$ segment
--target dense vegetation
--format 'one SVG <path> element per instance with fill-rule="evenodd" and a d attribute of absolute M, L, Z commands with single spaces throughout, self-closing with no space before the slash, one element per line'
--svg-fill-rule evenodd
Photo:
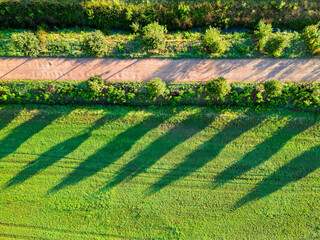
<path fill-rule="evenodd" d="M 165 57 L 186 58 L 190 57 L 205 58 L 217 57 L 222 58 L 265 57 L 310 57 L 320 53 L 320 32 L 319 28 L 320 14 L 320 1 L 301 1 L 295 2 L 273 1 L 250 1 L 246 2 L 230 1 L 189 1 L 185 2 L 167 1 L 90 1 L 46 0 L 16 1 L 2 0 L 0 4 L 0 25 L 4 30 L 0 32 L 0 56 L 26 56 L 33 57 L 37 56 L 78 57 L 128 57 L 132 58 L 147 57 Z M 167 34 L 168 30 L 180 30 L 185 32 L 171 32 Z M 72 27 L 73 29 L 58 30 L 66 27 Z M 131 34 L 123 31 L 131 29 Z M 6 29 L 13 26 L 14 30 Z"/>
<path fill-rule="evenodd" d="M 43 57 L 84 57 L 97 56 L 123 58 L 159 57 L 188 58 L 245 58 L 274 57 L 272 53 L 268 54 L 264 49 L 260 43 L 260 36 L 251 31 L 223 31 L 219 34 L 208 35 L 205 30 L 202 30 L 170 32 L 165 35 L 165 49 L 149 50 L 142 40 L 146 37 L 143 32 L 133 33 L 113 30 L 105 32 L 104 36 L 106 40 L 101 39 L 101 33 L 92 29 L 66 29 L 51 31 L 47 29 L 41 28 L 33 32 L 40 42 L 40 51 L 38 56 Z M 280 57 L 291 58 L 303 58 L 312 57 L 315 52 L 319 49 L 320 42 L 314 34 L 310 36 L 299 32 L 287 31 L 281 31 L 279 34 L 285 38 L 287 43 L 280 52 Z M 17 33 L 21 33 L 25 30 L 18 30 L 8 29 L 0 31 L 0 56 L 26 56 L 25 50 L 15 46 L 12 41 L 12 36 Z M 277 33 L 267 32 L 262 39 L 264 41 Z M 153 46 L 162 46 L 164 40 L 162 39 Z M 312 49 L 307 47 L 309 42 L 313 42 Z M 219 51 L 213 52 L 214 46 Z M 39 47 L 36 47 L 35 51 L 39 51 Z M 210 44 L 210 48 L 206 45 Z"/>
<path fill-rule="evenodd" d="M 255 113 L 242 109 L 232 109 L 218 112 L 208 108 L 183 107 L 133 108 L 128 107 L 78 108 L 55 106 L 46 107 L 14 105 L 0 108 L 0 237 L 26 239 L 116 239 L 121 237 L 131 239 L 313 239 L 319 239 L 320 195 L 319 189 L 320 177 L 320 126 L 319 115 L 291 111 Z"/>
<path fill-rule="evenodd" d="M 300 0 L 294 1 L 277 1 L 272 0 L 258 1 L 228 1 L 209 0 L 203 1 L 117 1 L 90 1 L 48 0 L 32 0 L 28 1 L 18 0 L 14 1 L 10 0 L 2 0 L 0 3 L 0 27 L 21 28 L 34 28 L 43 24 L 53 27 L 63 28 L 68 27 L 91 27 L 101 29 L 108 29 L 112 28 L 129 29 L 131 25 L 137 23 L 144 26 L 155 21 L 167 26 L 168 30 L 189 29 L 192 27 L 205 27 L 212 26 L 221 28 L 240 27 L 244 27 L 253 28 L 261 19 L 265 19 L 275 27 L 283 27 L 291 29 L 301 29 L 308 25 L 317 23 L 320 19 L 320 2 L 311 0 L 307 1 Z"/>
<path fill-rule="evenodd" d="M 275 80 L 261 83 L 231 83 L 221 77 L 204 82 L 182 83 L 167 83 L 158 78 L 145 82 L 106 82 L 98 76 L 93 76 L 86 81 L 58 81 L 0 80 L 0 238 L 43 239 L 256 239 L 320 239 L 320 184 L 320 83 L 285 83 Z M 0 56 L 113 57 L 239 58 L 250 57 L 311 57 L 320 53 L 320 1 L 226 0 L 182 1 L 172 0 L 81 1 L 75 0 L 0 0 Z"/>
<path fill-rule="evenodd" d="M 160 105 L 193 105 L 222 107 L 235 106 L 243 106 L 250 107 L 259 111 L 268 108 L 277 107 L 302 109 L 319 110 L 320 104 L 320 84 L 316 83 L 283 83 L 276 81 L 272 81 L 261 83 L 229 83 L 223 78 L 214 79 L 208 82 L 178 83 L 164 83 L 159 79 L 155 79 L 147 83 L 143 82 L 104 82 L 98 77 L 92 77 L 87 82 L 71 81 L 0 81 L 0 103 L 28 103 L 49 104 L 53 105 L 60 104 L 74 104 L 78 105 L 87 104 L 124 105 L 137 106 Z"/>

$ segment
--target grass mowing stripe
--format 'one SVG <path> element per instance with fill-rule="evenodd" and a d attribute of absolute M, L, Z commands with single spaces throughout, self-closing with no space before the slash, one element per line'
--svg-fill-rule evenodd
<path fill-rule="evenodd" d="M 218 187 L 236 178 L 257 166 L 260 165 L 274 155 L 292 138 L 312 126 L 315 122 L 309 122 L 298 125 L 292 121 L 290 122 L 275 132 L 274 132 L 272 136 L 264 141 L 262 143 L 255 147 L 255 149 L 248 153 L 238 161 L 228 168 L 221 172 L 216 177 L 216 181 L 220 183 L 215 187 Z M 262 151 L 266 151 L 264 155 L 261 154 Z M 271 148 L 268 147 L 271 146 Z"/>
<path fill-rule="evenodd" d="M 236 203 L 234 207 L 238 208 L 252 201 L 257 200 L 270 194 L 280 189 L 285 186 L 291 182 L 299 180 L 305 177 L 320 167 L 320 145 L 317 145 L 306 151 L 302 154 L 295 158 L 272 174 L 265 179 L 247 195 Z M 290 178 L 283 178 L 282 175 L 290 175 Z M 274 181 L 279 182 L 277 185 L 273 184 L 269 184 Z"/>
<path fill-rule="evenodd" d="M 13 228 L 33 229 L 38 229 L 48 231 L 60 232 L 64 233 L 73 234 L 77 234 L 84 235 L 88 237 L 91 236 L 100 237 L 110 237 L 124 239 L 140 239 L 138 238 L 129 238 L 124 236 L 108 234 L 100 234 L 92 232 L 73 231 L 65 229 L 49 228 L 48 228 L 41 226 L 42 227 L 25 225 L 20 224 L 16 224 L 0 223 L 0 225 Z M 21 237 L 27 239 L 35 239 L 33 238 L 40 239 L 51 239 L 49 238 L 34 237 L 20 236 L 8 234 L 0 234 L 0 236 L 4 235 L 5 236 L 17 238 L 15 237 Z"/>
<path fill-rule="evenodd" d="M 258 185 L 259 182 L 269 175 L 260 175 L 256 174 L 252 175 L 247 174 L 246 177 L 238 177 L 228 184 L 238 185 L 239 184 L 245 184 L 238 181 L 242 180 L 246 180 L 246 185 Z M 204 175 L 199 177 L 199 175 L 190 177 L 186 179 L 181 179 L 179 183 L 188 182 L 210 183 L 219 184 L 213 177 L 209 179 L 203 178 L 203 176 L 216 174 L 216 172 L 203 172 L 198 172 Z M 140 179 L 133 183 L 137 184 L 141 184 L 141 179 L 159 180 L 159 176 L 151 176 L 152 172 L 147 175 L 140 175 L 136 177 Z M 94 177 L 97 178 L 104 179 L 109 176 L 110 178 L 114 175 L 114 171 L 105 171 L 100 173 Z M 302 179 L 299 177 L 286 177 L 281 176 L 281 180 L 288 181 L 296 181 Z M 65 173 L 56 173 L 54 169 L 53 172 L 46 172 L 43 177 L 46 176 L 50 176 L 65 175 Z M 319 180 L 319 177 L 314 177 L 306 176 L 303 180 Z M 172 181 L 176 178 L 169 179 L 171 178 L 166 177 L 168 181 Z M 150 181 L 143 183 L 143 185 L 149 185 Z M 87 175 L 79 174 L 78 178 L 79 177 L 84 177 Z M 272 185 L 281 186 L 281 183 L 278 184 L 272 183 Z M 208 190 L 213 188 L 211 186 L 207 186 Z M 320 188 L 320 186 L 313 186 L 313 188 Z M 85 170 L 91 172 L 90 168 Z M 182 171 L 185 172 L 190 172 L 188 171 Z M 95 172 L 95 170 L 91 171 Z M 182 186 L 181 184 L 178 186 Z M 76 168 L 71 168 L 74 169 Z M 168 170 L 170 169 L 165 169 Z"/>
<path fill-rule="evenodd" d="M 110 188 L 114 187 L 119 184 L 123 181 L 132 179 L 133 178 L 146 170 L 156 163 L 156 161 L 165 155 L 181 143 L 185 141 L 209 125 L 213 119 L 207 119 L 204 123 L 200 121 L 199 116 L 203 117 L 202 113 L 195 113 L 184 120 L 171 129 L 162 136 L 149 145 L 144 151 L 140 152 L 138 156 L 122 168 L 117 174 L 105 187 L 102 191 L 106 190 Z M 195 121 L 199 124 L 196 128 L 190 124 Z M 160 146 L 161 150 L 161 154 L 154 154 Z M 174 139 L 174 142 L 169 140 Z"/>
<path fill-rule="evenodd" d="M 163 121 L 159 122 L 152 116 L 129 128 L 123 132 L 118 135 L 97 152 L 86 159 L 75 169 L 75 171 L 68 175 L 68 177 L 64 179 L 56 186 L 52 188 L 49 192 L 54 192 L 59 190 L 63 188 L 67 185 L 72 185 L 77 183 L 91 176 L 112 164 L 113 164 L 122 156 L 128 151 L 132 148 L 133 144 L 141 138 L 146 134 L 153 129 L 157 128 L 166 118 L 161 120 Z M 94 170 L 89 171 L 86 169 L 90 168 L 97 167 L 96 158 L 101 154 L 107 156 L 106 161 L 104 161 Z M 120 139 L 124 139 L 127 141 L 123 144 L 119 144 Z M 116 149 L 116 152 L 113 151 Z"/>
<path fill-rule="evenodd" d="M 18 239 L 16 238 L 21 239 L 37 239 L 44 240 L 51 239 L 49 238 L 37 237 L 31 236 L 33 237 L 30 237 L 23 235 L 12 234 L 0 233 L 0 237 L 2 237 L 6 239 L 13 239 L 11 238 Z"/>
<path fill-rule="evenodd" d="M 20 112 L 19 110 L 17 111 L 11 111 L 6 109 L 8 108 L 4 107 L 0 109 L 0 131 L 4 128 L 8 126 L 17 116 Z"/>
<path fill-rule="evenodd" d="M 42 130 L 47 126 L 48 126 L 55 120 L 62 116 L 59 114 L 53 114 L 48 115 L 44 112 L 40 111 L 33 116 L 28 120 L 24 122 L 20 125 L 13 129 L 10 133 L 10 134 L 0 141 L 0 149 L 12 149 L 5 154 L 2 154 L 2 159 L 11 153 L 15 152 L 23 143 L 29 139 L 34 135 Z M 29 131 L 25 131 L 25 129 L 29 129 Z M 28 125 L 32 126 L 33 127 L 28 127 Z M 65 114 L 69 114 L 67 113 L 62 113 Z"/>
<path fill-rule="evenodd" d="M 35 160 L 27 165 L 25 169 L 21 171 L 4 186 L 5 189 L 14 185 L 22 183 L 32 176 L 58 162 L 62 158 L 55 158 L 55 159 L 44 157 L 52 152 L 58 152 L 62 150 L 67 145 L 71 145 L 77 147 L 87 140 L 91 135 L 93 131 L 98 129 L 104 125 L 105 125 L 107 120 L 111 120 L 106 116 L 100 118 L 92 125 L 81 134 L 70 138 L 56 145 L 51 148 L 40 157 Z M 74 151 L 74 148 L 71 148 L 64 152 L 65 156 Z"/>
<path fill-rule="evenodd" d="M 236 118 L 230 122 L 228 122 L 224 128 L 210 139 L 202 145 L 196 150 L 187 156 L 185 160 L 164 176 L 148 190 L 150 192 L 147 194 L 153 194 L 159 191 L 163 188 L 171 184 L 171 183 L 187 176 L 191 173 L 202 167 L 210 161 L 214 160 L 227 144 L 252 128 L 258 125 L 263 120 L 262 118 L 249 124 L 248 123 L 247 119 L 241 119 Z M 176 171 L 180 171 L 183 169 L 189 169 L 189 171 L 182 172 L 179 176 Z M 217 146 L 217 142 L 222 140 L 223 144 Z M 230 134 L 232 128 L 236 130 Z"/>
<path fill-rule="evenodd" d="M 320 215 L 320 188 L 319 184 L 320 170 L 317 166 L 320 120 L 317 114 L 287 111 L 280 112 L 272 111 L 259 114 L 241 109 L 231 109 L 220 112 L 207 108 L 183 107 L 134 108 L 126 107 L 75 108 L 54 106 L 47 108 L 43 105 L 26 109 L 13 105 L 5 108 L 7 113 L 22 112 L 8 124 L 4 131 L 0 131 L 0 139 L 4 139 L 39 111 L 45 116 L 57 112 L 63 115 L 49 124 L 46 119 L 23 125 L 19 132 L 31 133 L 35 123 L 45 127 L 25 141 L 15 150 L 0 161 L 0 186 L 4 185 L 17 176 L 29 179 L 21 184 L 12 184 L 10 188 L 0 187 L 0 218 L 1 223 L 38 227 L 33 229 L 0 225 L 0 233 L 11 235 L 55 239 L 108 239 L 112 236 L 136 237 L 142 239 L 305 239 L 320 237 L 318 226 Z M 216 177 L 235 164 L 239 165 L 225 176 L 229 181 L 215 189 Z M 109 121 L 91 131 L 95 122 L 105 115 L 114 116 L 116 121 Z M 162 179 L 165 184 L 161 190 L 149 195 L 144 194 Z M 104 186 L 118 177 L 123 180 L 109 189 Z M 252 198 L 239 208 L 232 207 L 247 196 Z M 52 189 L 65 181 L 65 185 L 56 191 L 46 194 Z M 16 141 L 12 138 L 0 151 L 11 152 L 4 147 Z M 49 229 L 67 230 L 71 232 L 53 231 Z M 248 160 L 239 164 L 244 159 Z"/>

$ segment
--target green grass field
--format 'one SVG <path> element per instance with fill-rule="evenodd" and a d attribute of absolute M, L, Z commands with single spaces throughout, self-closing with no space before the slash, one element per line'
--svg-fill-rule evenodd
<path fill-rule="evenodd" d="M 30 106 L 26 108 L 18 105 L 0 107 L 0 238 L 41 239 L 111 239 L 123 238 L 134 239 L 320 239 L 320 233 L 320 119 L 320 115 L 284 110 L 280 112 L 271 111 L 258 114 L 245 109 L 231 109 L 218 112 L 208 108 L 190 107 L 163 107 L 146 109 L 125 107 L 88 107 L 76 108 L 56 106 Z"/>

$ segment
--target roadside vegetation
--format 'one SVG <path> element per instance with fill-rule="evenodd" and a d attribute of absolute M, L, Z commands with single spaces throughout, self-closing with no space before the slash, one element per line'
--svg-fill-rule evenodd
<path fill-rule="evenodd" d="M 320 135 L 319 114 L 288 111 L 267 111 L 258 114 L 247 109 L 233 108 L 219 111 L 203 107 L 166 107 L 148 108 L 115 106 L 107 107 L 34 106 L 9 105 L 0 107 L 0 236 L 21 238 L 110 239 L 116 238 L 165 239 L 314 239 L 320 238 L 319 221 Z"/>
<path fill-rule="evenodd" d="M 173 58 L 250 58 L 267 57 L 298 58 L 317 57 L 320 51 L 319 14 L 320 5 L 318 1 L 254 1 L 188 1 L 184 2 L 172 1 L 74 1 L 43 0 L 18 1 L 2 0 L 0 4 L 0 56 L 59 57 L 101 57 L 134 58 L 152 57 Z"/>
<path fill-rule="evenodd" d="M 132 25 L 138 25 L 143 26 L 155 22 L 167 26 L 167 30 L 186 30 L 195 27 L 208 28 L 209 26 L 221 28 L 244 27 L 253 29 L 260 20 L 264 19 L 277 28 L 285 28 L 295 30 L 300 30 L 309 25 L 317 24 L 320 20 L 320 2 L 316 0 L 290 0 L 286 1 L 278 0 L 243 0 L 239 1 L 231 0 L 213 0 L 195 1 L 191 0 L 183 1 L 171 0 L 165 1 L 161 0 L 147 1 L 138 0 L 120 1 L 111 1 L 107 0 L 97 1 L 85 0 L 81 1 L 67 0 L 44 0 L 40 1 L 36 0 L 22 1 L 2 0 L 0 3 L 0 27 L 9 28 L 31 28 L 35 29 L 44 24 L 51 27 L 63 28 L 70 27 L 90 27 L 102 30 L 115 28 L 129 30 Z"/>
<path fill-rule="evenodd" d="M 220 31 L 215 28 L 204 30 L 196 30 L 155 33 L 149 32 L 148 28 L 141 29 L 141 32 L 132 32 L 116 30 L 111 30 L 103 32 L 92 29 L 77 28 L 57 30 L 50 30 L 41 28 L 37 31 L 10 29 L 0 30 L 0 56 L 76 57 L 102 57 L 125 58 L 140 58 L 153 57 L 164 58 L 168 57 L 173 58 L 260 58 L 268 57 L 297 58 L 317 57 L 320 41 L 315 34 L 311 35 L 305 30 L 303 34 L 297 31 L 283 30 L 285 31 L 275 30 L 270 32 L 261 40 L 253 31 L 247 30 L 242 31 L 238 29 Z M 29 39 L 16 37 L 22 34 L 28 35 Z M 154 38 L 149 34 L 154 34 L 159 37 L 162 33 L 161 39 Z M 260 31 L 258 27 L 255 31 Z M 28 44 L 31 40 L 32 44 Z"/>
<path fill-rule="evenodd" d="M 226 79 L 221 77 L 204 82 L 178 83 L 167 83 L 158 78 L 156 78 L 148 82 L 112 82 L 103 80 L 98 76 L 89 78 L 87 81 L 47 81 L 25 80 L 11 80 L 0 81 L 0 103 L 22 103 L 27 104 L 31 103 L 55 105 L 67 105 L 71 104 L 78 105 L 94 104 L 115 105 L 140 106 L 156 106 L 167 105 L 176 106 L 180 105 L 209 106 L 216 108 L 227 108 L 231 106 L 238 106 L 249 107 L 257 111 L 262 111 L 266 109 L 279 108 L 288 108 L 300 110 L 319 111 L 320 103 L 320 83 L 283 83 L 279 81 L 269 81 L 261 83 L 229 83 Z"/>
<path fill-rule="evenodd" d="M 39 239 L 294 239 L 320 239 L 320 83 L 286 83 L 274 80 L 260 83 L 231 83 L 221 77 L 202 82 L 183 83 L 165 82 L 158 77 L 146 82 L 107 82 L 99 76 L 93 76 L 85 81 L 0 80 L 0 238 Z M 241 1 L 226 0 L 182 1 L 173 0 L 139 1 L 15 0 L 0 0 L 0 56 L 54 57 L 173 58 L 297 58 L 318 57 L 320 52 L 320 2 L 316 0 L 302 1 L 253 0 Z"/>

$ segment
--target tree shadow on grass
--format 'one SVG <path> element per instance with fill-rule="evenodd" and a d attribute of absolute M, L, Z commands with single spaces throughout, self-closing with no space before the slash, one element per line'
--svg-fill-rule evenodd
<path fill-rule="evenodd" d="M 213 188 L 215 189 L 225 184 L 229 181 L 233 180 L 245 173 L 258 166 L 266 161 L 279 151 L 290 139 L 314 125 L 314 121 L 298 123 L 291 119 L 290 122 L 282 128 L 278 130 L 268 139 L 256 146 L 255 149 L 248 153 L 240 160 L 225 170 L 218 174 L 215 178 L 217 185 Z"/>
<path fill-rule="evenodd" d="M 42 171 L 51 166 L 72 152 L 77 148 L 91 136 L 93 131 L 97 130 L 103 126 L 109 121 L 113 121 L 118 118 L 110 115 L 105 115 L 96 121 L 91 127 L 86 130 L 81 134 L 70 138 L 54 146 L 44 153 L 41 156 L 30 163 L 20 172 L 7 183 L 3 188 L 5 189 L 18 184 L 21 184 L 28 179 Z"/>
<path fill-rule="evenodd" d="M 105 146 L 89 157 L 85 160 L 71 173 L 57 185 L 50 190 L 49 193 L 55 192 L 64 188 L 67 186 L 76 184 L 81 181 L 97 173 L 110 165 L 115 162 L 128 151 L 129 151 L 136 142 L 147 133 L 153 129 L 157 128 L 163 122 L 171 116 L 169 114 L 163 117 L 157 117 L 153 116 L 149 117 L 143 121 L 121 133 L 112 140 Z"/>
<path fill-rule="evenodd" d="M 240 207 L 254 200 L 258 200 L 271 194 L 279 190 L 284 187 L 291 182 L 295 182 L 305 177 L 316 170 L 320 167 L 320 145 L 318 145 L 303 153 L 286 164 L 262 181 L 247 195 L 235 204 L 234 207 L 235 209 Z"/>
<path fill-rule="evenodd" d="M 56 112 L 52 113 L 45 110 L 39 110 L 39 112 L 29 119 L 13 129 L 5 138 L 0 141 L 0 160 L 13 153 L 26 141 L 49 125 L 55 120 L 64 115 L 67 115 L 71 111 L 65 111 L 57 113 Z"/>
<path fill-rule="evenodd" d="M 202 112 L 190 115 L 187 119 L 179 123 L 165 134 L 156 140 L 152 143 L 134 159 L 117 172 L 117 175 L 100 191 L 104 191 L 113 187 L 114 187 L 122 182 L 133 178 L 143 172 L 154 164 L 161 158 L 174 148 L 194 135 L 205 128 L 212 123 L 214 119 L 211 117 L 206 117 L 203 110 Z"/>
<path fill-rule="evenodd" d="M 9 109 L 6 107 L 0 109 L 0 130 L 4 128 L 10 124 L 16 117 L 21 111 L 22 110 L 17 110 L 19 111 Z"/>
<path fill-rule="evenodd" d="M 215 135 L 209 140 L 201 145 L 200 145 L 198 149 L 188 155 L 183 162 L 178 165 L 168 173 L 166 174 L 147 190 L 148 195 L 154 194 L 169 185 L 176 181 L 185 177 L 196 171 L 212 160 L 217 157 L 222 150 L 226 147 L 226 145 L 246 132 L 261 123 L 263 119 L 261 118 L 253 119 L 241 118 L 239 119 L 235 119 L 228 123 L 220 132 Z"/>

